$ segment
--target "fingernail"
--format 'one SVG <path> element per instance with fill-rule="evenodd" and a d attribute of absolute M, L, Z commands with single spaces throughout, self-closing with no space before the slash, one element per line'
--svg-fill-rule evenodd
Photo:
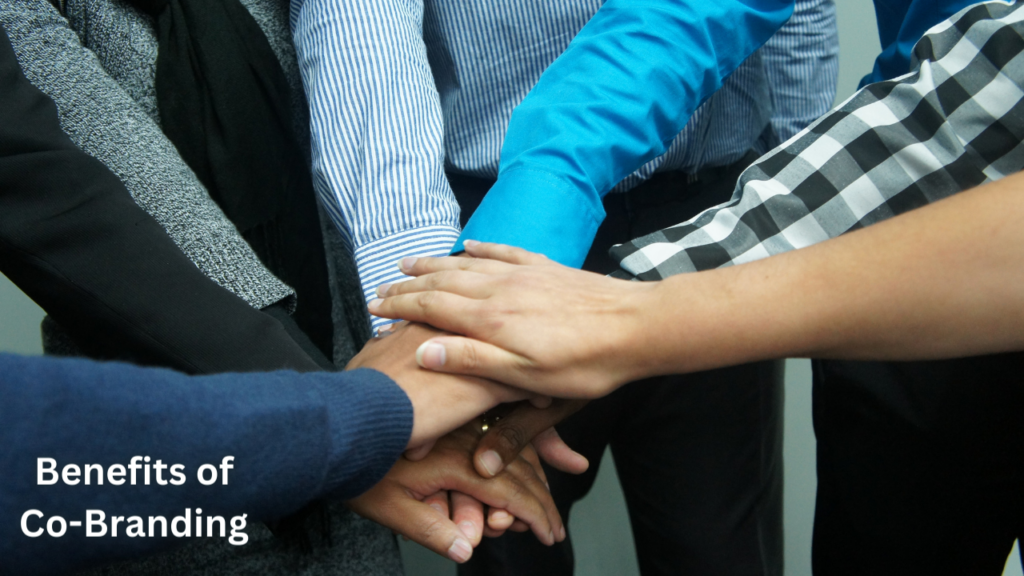
<path fill-rule="evenodd" d="M 502 464 L 502 460 L 499 454 L 491 449 L 483 453 L 480 457 L 481 464 L 491 476 L 495 476 L 501 468 Z"/>
<path fill-rule="evenodd" d="M 548 540 L 550 543 L 550 545 L 553 545 L 555 542 L 553 531 L 549 531 Z"/>
<path fill-rule="evenodd" d="M 441 514 L 445 514 L 445 512 L 441 505 L 437 503 L 433 503 L 429 505 L 431 506 L 430 507 L 436 510 Z"/>
<path fill-rule="evenodd" d="M 414 265 L 418 259 L 417 257 L 408 257 L 402 258 L 399 262 L 399 268 L 404 272 L 410 270 Z"/>
<path fill-rule="evenodd" d="M 417 364 L 422 367 L 434 369 L 444 367 L 446 360 L 446 355 L 445 346 L 431 341 L 427 341 L 420 345 L 416 352 L 416 356 Z"/>
<path fill-rule="evenodd" d="M 472 553 L 472 548 L 469 542 L 461 538 L 457 538 L 448 550 L 449 557 L 454 561 L 460 563 L 466 562 L 470 557 Z"/>
<path fill-rule="evenodd" d="M 560 529 L 560 541 L 564 541 L 567 535 L 565 526 L 563 524 Z"/>
<path fill-rule="evenodd" d="M 388 289 L 391 287 L 392 283 L 386 283 L 382 284 L 376 288 L 376 292 L 377 296 L 383 297 L 387 295 Z"/>
<path fill-rule="evenodd" d="M 497 510 L 499 511 L 492 512 L 489 519 L 493 522 L 502 522 L 507 521 L 510 515 L 506 512 L 502 510 Z"/>
<path fill-rule="evenodd" d="M 468 240 L 468 239 L 463 241 L 463 245 L 468 247 L 472 247 L 480 244 L 480 242 L 475 240 Z"/>
<path fill-rule="evenodd" d="M 476 526 L 472 522 L 466 521 L 462 521 L 458 526 L 465 536 L 471 541 L 475 540 L 477 537 L 477 533 Z"/>
<path fill-rule="evenodd" d="M 368 304 L 368 308 L 371 312 L 375 312 L 379 307 L 383 300 L 379 299 L 372 299 Z"/>

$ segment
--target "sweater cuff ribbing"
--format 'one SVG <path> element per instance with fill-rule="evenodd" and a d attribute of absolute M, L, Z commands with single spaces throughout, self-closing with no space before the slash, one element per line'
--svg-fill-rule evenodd
<path fill-rule="evenodd" d="M 322 390 L 330 413 L 329 428 L 331 447 L 324 485 L 324 494 L 346 499 L 360 495 L 381 480 L 406 448 L 411 436 L 413 421 L 413 407 L 407 395 L 391 378 L 375 370 L 359 369 L 351 373 L 361 385 L 356 389 L 344 386 L 325 385 Z"/>

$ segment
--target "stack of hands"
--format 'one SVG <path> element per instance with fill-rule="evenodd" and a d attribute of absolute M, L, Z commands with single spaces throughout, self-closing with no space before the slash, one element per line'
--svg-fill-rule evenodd
<path fill-rule="evenodd" d="M 414 426 L 407 453 L 374 488 L 349 503 L 351 509 L 459 563 L 468 560 L 483 536 L 499 536 L 507 530 L 532 532 L 548 546 L 565 539 L 565 528 L 550 494 L 541 461 L 558 470 L 577 474 L 586 471 L 589 462 L 562 442 L 553 426 L 581 408 L 589 398 L 602 396 L 634 378 L 633 371 L 589 341 L 584 347 L 579 335 L 607 335 L 616 306 L 626 303 L 619 291 L 644 292 L 647 286 L 591 274 L 593 285 L 579 286 L 581 272 L 558 265 L 541 256 L 505 246 L 466 242 L 467 253 L 477 258 L 407 258 L 398 265 L 414 280 L 378 288 L 381 298 L 371 303 L 371 312 L 382 317 L 407 320 L 369 343 L 346 368 L 372 368 L 387 374 L 405 390 L 413 404 Z M 481 415 L 503 404 L 501 419 L 485 421 Z M 624 325 L 630 319 L 624 313 L 619 324 L 627 337 Z M 573 282 L 563 282 L 565 273 L 573 274 Z"/>
<path fill-rule="evenodd" d="M 772 358 L 805 357 L 862 360 L 919 360 L 1022 350 L 1019 278 L 1017 241 L 1020 198 L 1019 177 L 1013 176 L 830 241 L 739 266 L 672 276 L 657 282 L 629 282 L 561 266 L 544 257 L 506 246 L 465 241 L 468 258 L 407 258 L 398 264 L 411 281 L 381 286 L 369 310 L 377 316 L 408 321 L 361 352 L 349 367 L 372 367 L 389 375 L 407 392 L 414 406 L 414 427 L 409 453 L 383 482 L 352 504 L 357 511 L 459 561 L 467 560 L 481 536 L 531 528 L 548 545 L 565 537 L 561 520 L 545 485 L 540 461 L 571 474 L 585 471 L 588 463 L 561 441 L 552 427 L 582 407 L 587 400 L 604 396 L 626 383 L 664 374 L 680 374 Z M 508 414 L 484 434 L 477 417 L 501 403 L 517 403 Z M 990 222 L 991 235 L 979 235 L 974 228 L 976 221 Z"/>

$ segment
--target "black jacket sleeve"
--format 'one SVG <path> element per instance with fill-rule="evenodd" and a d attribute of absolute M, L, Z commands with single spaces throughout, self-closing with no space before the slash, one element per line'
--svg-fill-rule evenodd
<path fill-rule="evenodd" d="M 166 366 L 190 373 L 206 373 L 273 370 L 287 368 L 305 371 L 320 369 L 274 318 L 253 308 L 206 277 L 177 247 L 157 222 L 137 205 L 119 179 L 99 162 L 76 147 L 61 130 L 55 105 L 23 76 L 6 33 L 0 27 L 0 270 L 62 325 L 90 357 L 123 359 L 143 364 Z"/>

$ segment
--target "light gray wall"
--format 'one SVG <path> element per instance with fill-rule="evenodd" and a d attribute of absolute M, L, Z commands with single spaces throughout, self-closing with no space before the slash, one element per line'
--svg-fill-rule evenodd
<path fill-rule="evenodd" d="M 37 306 L 4 276 L 0 274 L 0 352 L 9 352 L 27 355 L 34 355 L 41 354 L 42 350 L 39 324 L 44 314 L 42 310 Z"/>
<path fill-rule="evenodd" d="M 811 424 L 810 369 L 807 360 L 789 360 L 787 364 L 785 441 L 784 450 L 786 482 L 785 488 L 786 576 L 810 576 L 810 542 L 816 483 L 815 477 L 814 438 Z M 633 544 L 624 502 L 610 455 L 606 453 L 594 489 L 574 510 L 570 523 L 576 548 L 578 576 L 633 576 L 638 574 Z M 853 93 L 861 77 L 870 71 L 872 62 L 879 49 L 871 0 L 842 0 L 838 3 L 841 53 L 838 100 L 843 100 Z M 0 275 L 0 351 L 33 354 L 40 353 L 39 323 L 43 312 Z M 402 543 L 408 576 L 452 576 L 455 572 L 453 564 L 411 543 Z M 1014 555 L 1008 562 L 1006 576 L 1023 576 L 1015 547 Z"/>

